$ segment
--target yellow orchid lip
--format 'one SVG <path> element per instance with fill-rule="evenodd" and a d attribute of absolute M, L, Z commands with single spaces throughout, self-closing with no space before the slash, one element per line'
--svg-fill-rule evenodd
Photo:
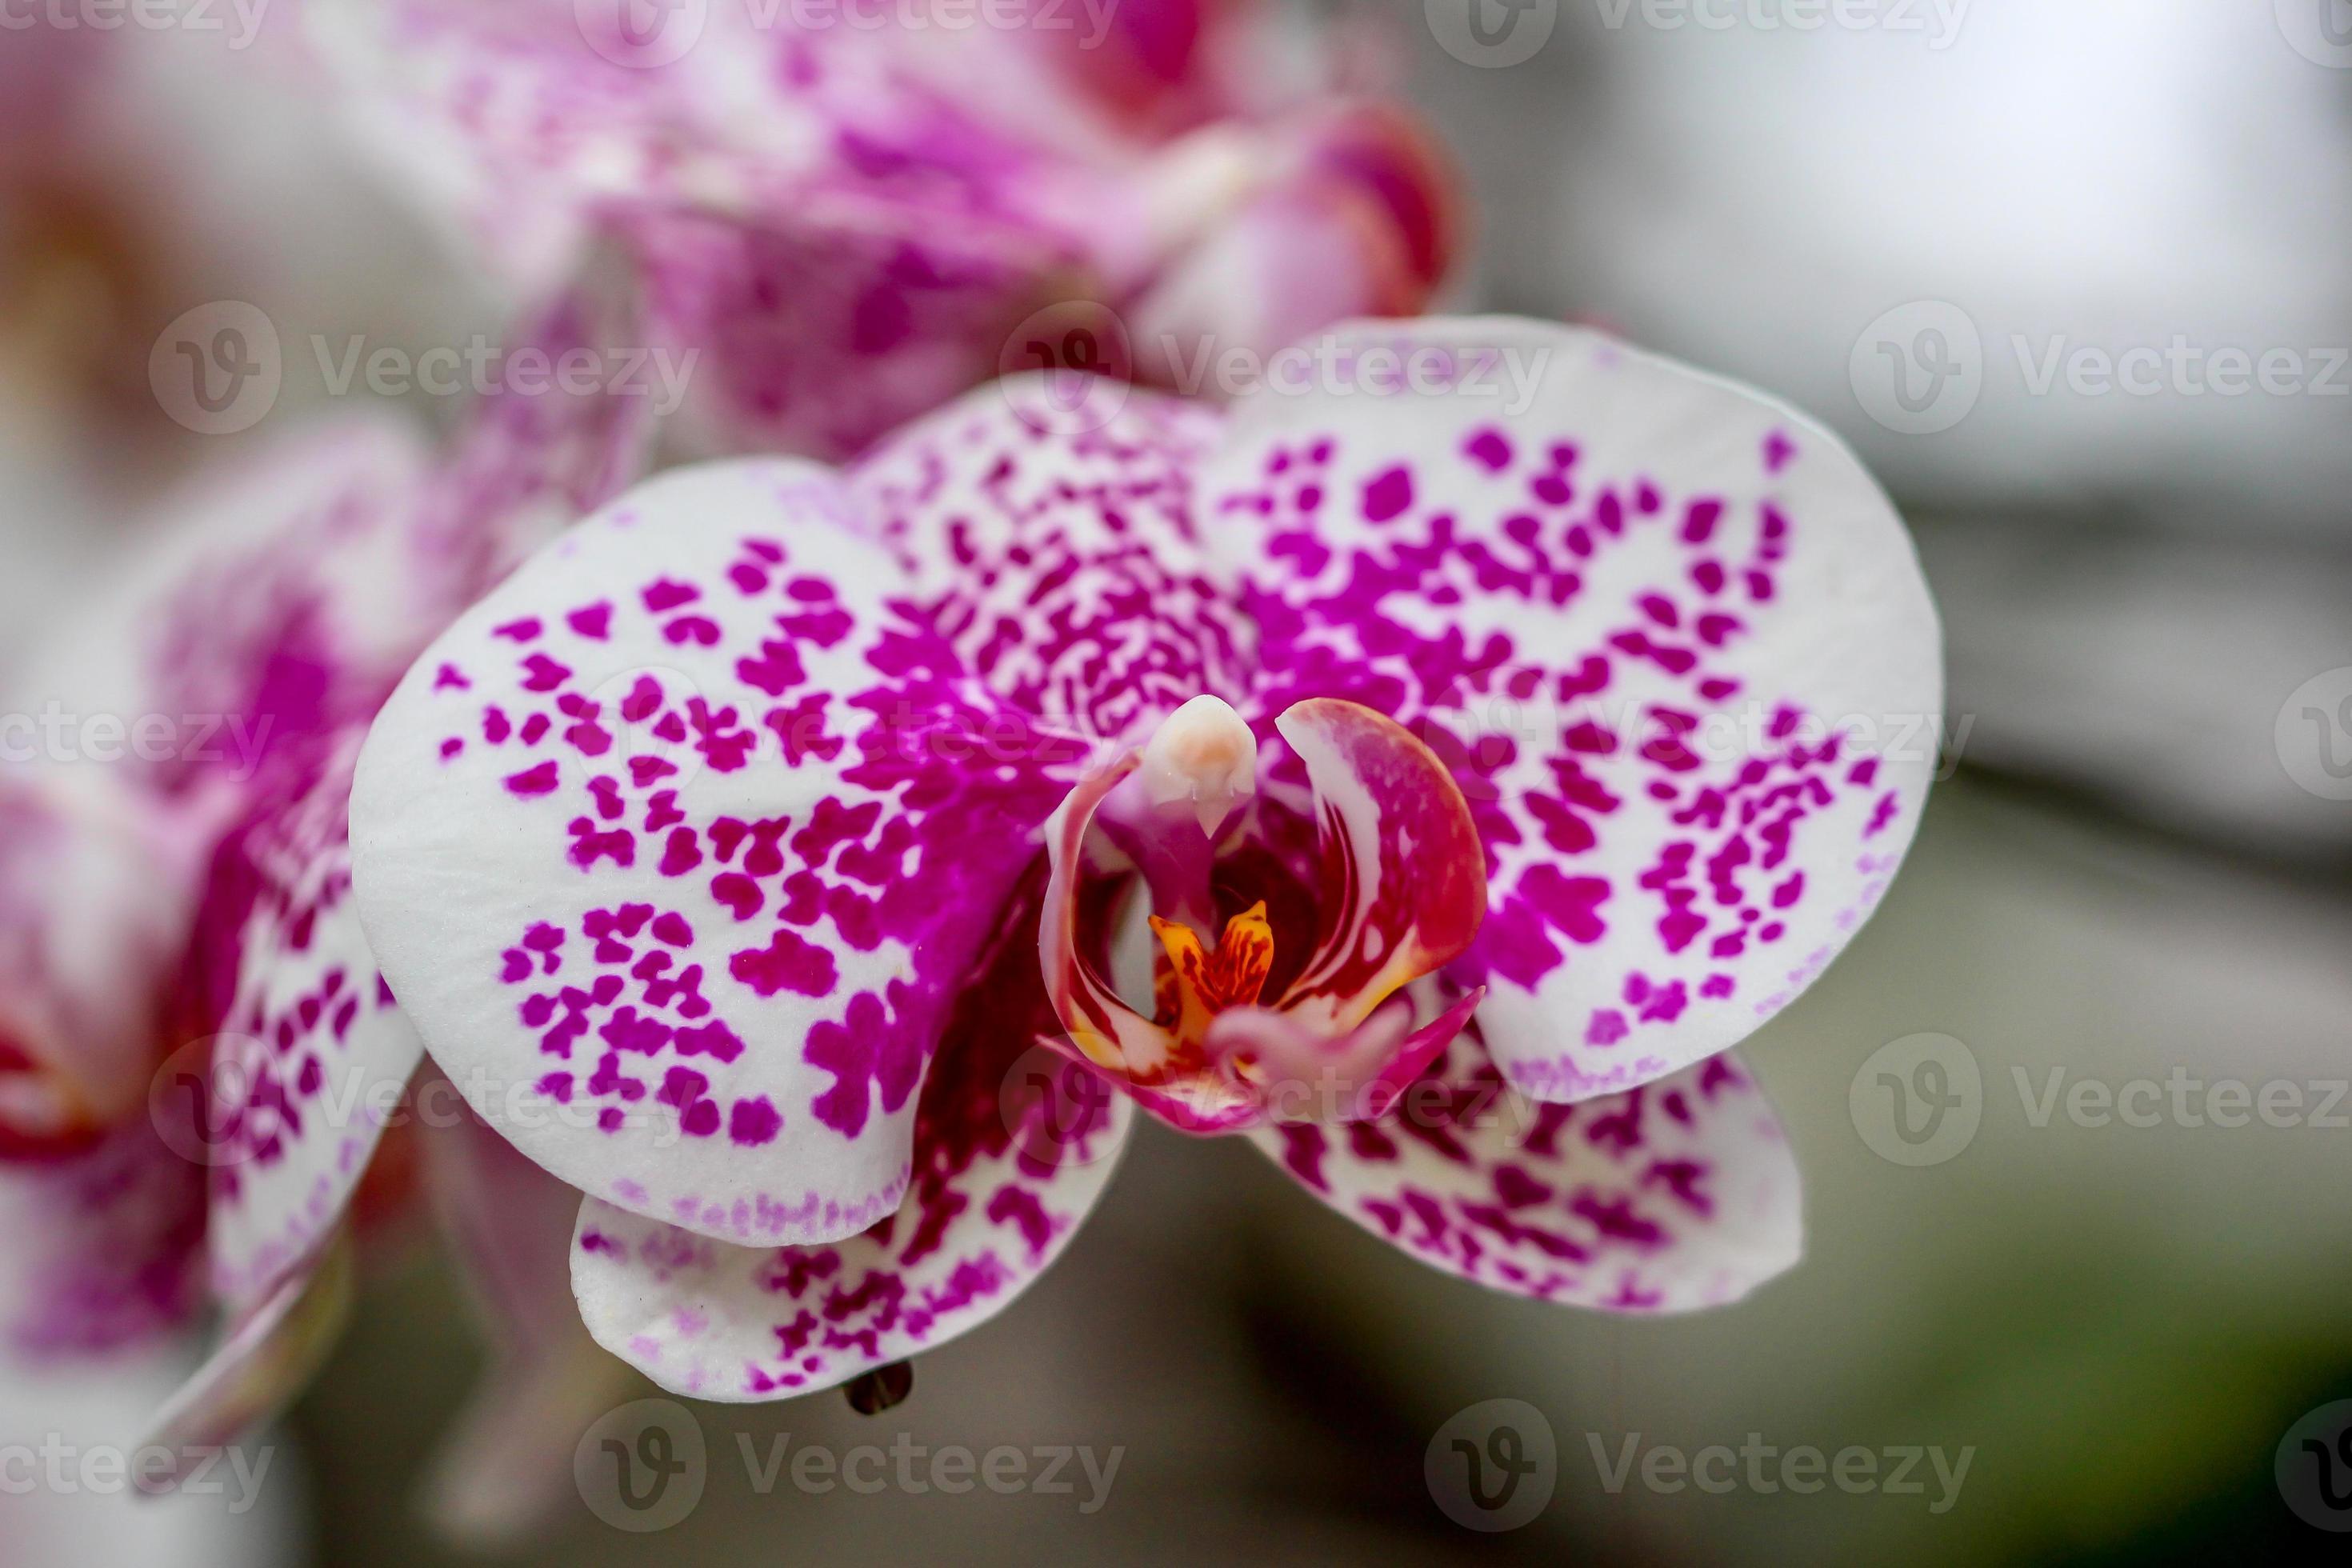
<path fill-rule="evenodd" d="M 1160 972 L 1160 1021 L 1190 1044 L 1204 1042 L 1210 1020 L 1229 1008 L 1256 1005 L 1272 968 L 1276 943 L 1265 900 L 1261 900 L 1227 920 L 1216 947 L 1210 951 L 1191 926 L 1152 914 L 1149 924 L 1161 944 L 1169 963 Z"/>

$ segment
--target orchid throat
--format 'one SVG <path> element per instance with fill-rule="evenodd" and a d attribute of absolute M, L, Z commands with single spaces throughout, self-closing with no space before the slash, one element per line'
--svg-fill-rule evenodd
<path fill-rule="evenodd" d="M 1272 726 L 1296 759 L 1278 757 L 1265 789 L 1259 788 L 1261 737 L 1223 700 L 1202 695 L 1166 717 L 1143 745 L 1097 769 L 1076 787 L 1047 830 L 1052 871 L 1039 937 L 1047 989 L 1076 1057 L 1116 1079 L 1162 1117 L 1191 1132 L 1227 1132 L 1277 1121 L 1351 1120 L 1380 1113 L 1465 1024 L 1478 997 L 1444 998 L 1428 981 L 1475 938 L 1486 902 L 1483 856 L 1461 790 L 1430 750 L 1397 723 L 1357 703 L 1322 698 L 1292 706 Z"/>

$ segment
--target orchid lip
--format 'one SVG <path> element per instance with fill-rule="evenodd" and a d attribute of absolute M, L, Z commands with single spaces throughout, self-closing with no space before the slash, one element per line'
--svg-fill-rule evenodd
<path fill-rule="evenodd" d="M 1307 768 L 1313 814 L 1257 790 L 1257 738 L 1239 714 L 1217 698 L 1201 697 L 1172 712 L 1146 741 L 1078 784 L 1048 831 L 1052 874 L 1039 940 L 1049 991 L 1074 1054 L 1121 1082 L 1150 1109 L 1188 1131 L 1234 1131 L 1280 1116 L 1275 1091 L 1318 1075 L 1381 1082 L 1426 1064 L 1467 1021 L 1475 1003 L 1436 1002 L 1427 1027 L 1413 1027 L 1420 1004 L 1397 993 L 1454 958 L 1475 937 L 1485 905 L 1484 862 L 1460 792 L 1435 756 L 1395 722 L 1353 702 L 1315 699 L 1286 710 L 1275 725 Z M 1104 975 L 1128 970 L 1106 910 L 1118 904 L 1115 883 L 1139 879 L 1149 898 L 1152 1001 L 1129 1003 Z M 1360 1109 L 1394 1098 L 1391 1091 L 1353 1100 Z"/>

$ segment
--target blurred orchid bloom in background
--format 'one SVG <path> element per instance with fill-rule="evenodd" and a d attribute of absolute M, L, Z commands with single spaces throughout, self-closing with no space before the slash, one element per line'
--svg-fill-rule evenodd
<path fill-rule="evenodd" d="M 1875 905 L 1915 829 L 1935 758 L 1887 739 L 1940 702 L 1937 618 L 1894 509 L 1833 437 L 1772 403 L 1589 333 L 1518 321 L 1430 321 L 1343 328 L 1329 345 L 1364 377 L 1307 395 L 1259 392 L 1232 408 L 1029 377 L 969 395 L 843 470 L 761 459 L 674 471 L 622 498 L 542 552 L 425 651 L 377 719 L 355 773 L 351 863 L 369 948 L 441 1069 L 493 1129 L 582 1194 L 572 1278 L 595 1340 L 671 1390 L 721 1401 L 781 1398 L 883 1373 L 988 1319 L 1054 1260 L 1102 1192 L 1136 1105 L 1190 1132 L 1247 1132 L 1316 1195 L 1418 1258 L 1486 1286 L 1609 1310 L 1682 1310 L 1734 1300 L 1799 1256 L 1797 1172 L 1754 1078 L 1725 1053 L 1814 980 Z M 1507 414 L 1495 389 L 1506 363 L 1526 374 L 1529 403 Z"/>
<path fill-rule="evenodd" d="M 291 27 L 268 26 L 273 6 L 247 3 L 184 8 L 184 25 L 157 26 L 166 6 L 92 17 L 68 3 L 13 6 L 0 50 L 0 284 L 11 304 L 0 331 L 0 396 L 10 428 L 0 434 L 0 457 L 34 468 L 58 447 L 91 460 L 90 482 L 112 494 L 154 499 L 135 482 L 167 478 L 192 448 L 155 403 L 148 359 L 159 330 L 190 306 L 226 295 L 311 304 L 320 292 L 346 310 L 366 300 L 368 280 L 335 275 L 349 256 L 310 242 L 320 226 L 341 234 L 367 226 L 339 193 L 356 184 L 348 164 L 322 166 L 301 154 L 330 141 L 290 134 L 320 111 L 302 93 Z"/>
<path fill-rule="evenodd" d="M 7 30 L 7 48 L 0 53 L 0 285 L 12 303 L 0 336 L 0 392 L 14 419 L 78 436 L 89 424 L 122 423 L 133 413 L 146 414 L 146 335 L 170 315 L 168 283 L 188 267 L 184 210 L 164 197 L 142 163 L 142 114 L 125 107 L 124 85 L 141 60 L 126 34 L 59 24 L 37 14 Z"/>
<path fill-rule="evenodd" d="M 648 29 L 598 28 L 596 7 L 559 0 L 316 0 L 310 30 L 370 145 L 501 274 L 533 291 L 556 286 L 595 242 L 614 244 L 642 274 L 652 344 L 701 356 L 677 440 L 691 452 L 782 451 L 836 459 L 998 373 L 1064 362 L 1167 384 L 1204 382 L 1205 356 L 1234 349 L 1262 355 L 1341 318 L 1417 313 L 1445 275 L 1456 243 L 1452 182 L 1423 130 L 1398 107 L 1340 91 L 1319 47 L 1286 70 L 1273 16 L 1239 0 L 1126 0 L 1089 20 L 1074 7 L 1030 6 L 1017 26 L 915 26 L 902 6 L 856 0 L 819 9 L 732 0 L 665 10 Z"/>
<path fill-rule="evenodd" d="M 481 404 L 446 452 L 436 455 L 400 419 L 359 419 L 299 434 L 176 497 L 170 536 L 110 600 L 69 619 L 69 635 L 13 684 L 10 710 L 63 728 L 0 781 L 0 1193 L 23 1222 L 0 1289 L 5 1354 L 37 1368 L 76 1354 L 125 1349 L 186 1324 L 209 1297 L 226 1314 L 221 1347 L 161 1423 L 177 1440 L 225 1442 L 274 1412 L 331 1344 L 350 1280 L 332 1241 L 363 1176 L 401 1198 L 406 1163 L 369 1158 L 418 1058 L 415 1035 L 388 1000 L 348 913 L 341 766 L 415 651 L 520 558 L 633 478 L 650 428 L 644 399 L 498 392 Z M 552 356 L 603 334 L 587 295 L 572 294 L 535 318 L 523 335 Z M 510 1166 L 465 1151 L 470 1129 L 457 1123 L 419 1144 L 436 1191 Z M 297 1091 L 321 1092 L 336 1106 L 337 1133 L 307 1138 Z"/>

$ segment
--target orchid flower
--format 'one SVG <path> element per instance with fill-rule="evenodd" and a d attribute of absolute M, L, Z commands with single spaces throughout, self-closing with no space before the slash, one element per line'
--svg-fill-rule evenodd
<path fill-rule="evenodd" d="M 1141 1110 L 1189 1133 L 1247 1136 L 1318 1199 L 1418 1258 L 1482 1285 L 1603 1310 L 1675 1311 L 1734 1300 L 1800 1253 L 1797 1172 L 1768 1102 L 1731 1047 L 1803 992 L 1870 913 L 1913 836 L 1933 764 L 1891 739 L 1937 714 L 1941 681 L 1936 616 L 1896 512 L 1835 437 L 1772 402 L 1582 331 L 1502 320 L 1351 325 L 1328 339 L 1339 382 L 1212 405 L 1032 376 L 970 394 L 843 470 L 772 458 L 675 469 L 625 495 L 546 548 L 434 640 L 384 705 L 356 763 L 349 812 L 352 889 L 369 954 L 432 1058 L 486 1123 L 582 1194 L 570 1267 L 595 1341 L 671 1391 L 718 1400 L 778 1399 L 879 1373 L 988 1320 L 1068 1247 Z M 1525 405 L 1502 405 L 1498 361 L 1527 373 Z"/>
<path fill-rule="evenodd" d="M 1255 81 L 1266 17 L 1254 5 L 1196 0 L 1124 0 L 1101 15 L 1102 37 L 1073 37 L 1070 16 L 1049 9 L 1020 27 L 908 28 L 893 5 L 849 0 L 827 26 L 740 0 L 667 12 L 651 39 L 604 35 L 571 0 L 343 0 L 313 7 L 313 32 L 366 142 L 505 276 L 541 290 L 573 274 L 592 246 L 618 250 L 644 280 L 653 346 L 698 357 L 675 437 L 690 449 L 842 456 L 1006 368 L 1032 368 L 1087 325 L 1066 357 L 1166 383 L 1183 378 L 1201 344 L 1267 352 L 1343 317 L 1416 313 L 1444 274 L 1454 245 L 1449 184 L 1423 132 L 1398 110 L 1312 79 Z M 1132 330 L 1125 340 L 1071 301 L 1098 301 Z"/>

